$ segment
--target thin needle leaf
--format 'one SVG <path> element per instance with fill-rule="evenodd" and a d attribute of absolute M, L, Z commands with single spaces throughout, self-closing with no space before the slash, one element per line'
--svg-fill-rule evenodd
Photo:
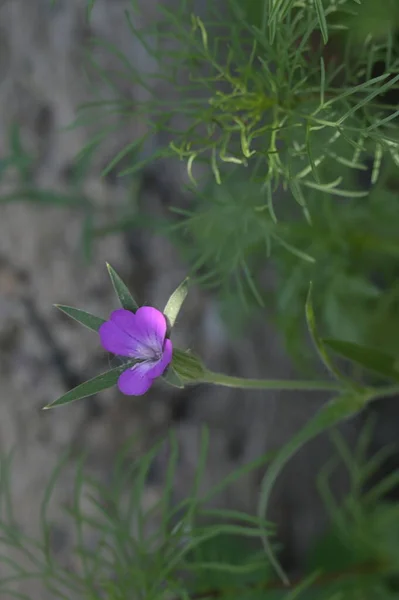
<path fill-rule="evenodd" d="M 325 44 L 327 44 L 328 40 L 328 30 L 327 23 L 323 6 L 322 1 L 323 0 L 315 0 L 315 6 L 319 23 L 320 28 L 322 35 L 324 43 Z"/>

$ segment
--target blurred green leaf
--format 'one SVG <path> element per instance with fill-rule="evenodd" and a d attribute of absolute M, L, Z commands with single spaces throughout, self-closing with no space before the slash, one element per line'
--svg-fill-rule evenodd
<path fill-rule="evenodd" d="M 315 318 L 312 301 L 312 283 L 310 285 L 305 307 L 306 319 L 309 331 L 316 349 L 322 361 L 326 367 L 338 380 L 349 382 L 345 375 L 342 374 L 335 366 L 331 360 L 325 348 L 322 340 L 317 332 Z"/>
<path fill-rule="evenodd" d="M 86 207 L 90 204 L 85 197 L 77 195 L 64 193 L 56 191 L 42 189 L 31 187 L 17 189 L 16 191 L 1 195 L 0 196 L 0 205 L 13 202 L 26 201 L 41 204 L 46 204 L 70 207 L 74 207 L 81 208 Z"/>
<path fill-rule="evenodd" d="M 136 312 L 138 305 L 131 294 L 129 290 L 123 281 L 113 268 L 107 262 L 107 268 L 115 291 L 123 308 L 132 312 Z"/>
<path fill-rule="evenodd" d="M 181 308 L 183 304 L 188 292 L 189 283 L 189 278 L 186 278 L 178 287 L 173 293 L 170 297 L 163 311 L 168 320 L 170 327 L 173 327 L 175 323 Z"/>
<path fill-rule="evenodd" d="M 62 396 L 50 404 L 44 407 L 44 409 L 48 409 L 67 404 L 75 401 L 98 393 L 99 392 L 112 387 L 116 384 L 122 372 L 129 368 L 130 365 L 126 364 L 101 374 L 88 381 L 84 382 Z"/>
<path fill-rule="evenodd" d="M 390 379 L 399 380 L 399 357 L 394 357 L 387 353 L 355 343 L 347 341 L 327 338 L 323 340 L 324 344 L 341 356 L 365 368 Z"/>
<path fill-rule="evenodd" d="M 301 447 L 321 433 L 347 419 L 353 416 L 363 408 L 369 399 L 369 395 L 365 393 L 357 393 L 353 391 L 349 391 L 336 397 L 323 406 L 309 422 L 286 444 L 280 450 L 268 468 L 261 484 L 261 489 L 258 507 L 258 516 L 263 519 L 267 512 L 270 496 L 276 480 L 279 474 L 290 459 Z M 271 563 L 280 577 L 284 582 L 288 581 L 286 575 L 275 556 L 265 533 L 262 537 L 265 550 Z"/>
<path fill-rule="evenodd" d="M 100 327 L 105 321 L 105 320 L 99 317 L 93 315 L 83 310 L 68 306 L 55 304 L 57 305 L 54 306 L 63 312 L 73 319 L 90 329 L 96 332 L 98 331 Z"/>
<path fill-rule="evenodd" d="M 227 599 L 236 598 L 239 592 L 240 598 L 253 597 L 254 590 L 251 590 L 252 586 L 260 588 L 268 583 L 272 577 L 268 563 L 263 552 L 256 551 L 251 541 L 243 536 L 229 534 L 221 531 L 219 535 L 213 536 L 209 539 L 205 538 L 188 556 L 188 569 L 193 572 L 195 580 L 194 587 L 196 593 L 204 592 L 215 589 L 220 590 L 222 596 Z"/>
<path fill-rule="evenodd" d="M 315 0 L 314 2 L 316 10 L 320 28 L 321 33 L 323 38 L 324 44 L 327 44 L 328 40 L 328 30 L 326 18 L 325 14 L 325 10 L 323 6 L 323 0 Z"/>

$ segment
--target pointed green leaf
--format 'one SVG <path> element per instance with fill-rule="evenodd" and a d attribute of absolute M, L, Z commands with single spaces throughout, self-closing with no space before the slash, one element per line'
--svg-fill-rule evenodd
<path fill-rule="evenodd" d="M 170 385 L 181 389 L 185 387 L 182 381 L 176 372 L 173 368 L 174 367 L 169 367 L 167 373 L 163 376 L 163 380 Z"/>
<path fill-rule="evenodd" d="M 135 312 L 138 308 L 137 304 L 127 287 L 120 277 L 112 267 L 107 262 L 107 268 L 115 291 L 123 308 L 132 312 Z"/>
<path fill-rule="evenodd" d="M 173 293 L 170 297 L 167 303 L 163 312 L 167 318 L 171 327 L 173 327 L 175 323 L 183 303 L 187 295 L 188 291 L 188 286 L 189 278 L 186 278 L 178 287 Z"/>
<path fill-rule="evenodd" d="M 95 394 L 106 389 L 113 387 L 117 382 L 121 373 L 130 366 L 125 364 L 97 376 L 90 380 L 79 385 L 50 404 L 44 407 L 44 409 L 55 408 L 53 407 L 64 405 L 72 402 Z"/>
<path fill-rule="evenodd" d="M 54 306 L 70 317 L 88 328 L 96 332 L 98 331 L 100 327 L 105 321 L 104 319 L 100 318 L 80 309 L 68 306 L 55 304 L 57 305 Z"/>
<path fill-rule="evenodd" d="M 339 355 L 363 367 L 368 370 L 372 371 L 387 378 L 399 381 L 399 358 L 378 350 L 347 341 L 332 339 L 323 339 L 324 344 Z"/>
<path fill-rule="evenodd" d="M 315 6 L 319 23 L 320 30 L 323 38 L 324 44 L 327 44 L 328 40 L 328 28 L 325 14 L 325 10 L 323 6 L 323 1 L 321 0 L 315 0 Z"/>

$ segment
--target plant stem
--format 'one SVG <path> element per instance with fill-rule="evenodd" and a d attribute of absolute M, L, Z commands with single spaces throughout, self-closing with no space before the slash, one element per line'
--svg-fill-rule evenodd
<path fill-rule="evenodd" d="M 321 391 L 338 392 L 344 390 L 344 386 L 338 382 L 328 381 L 284 380 L 250 379 L 226 375 L 221 373 L 217 373 L 207 370 L 204 375 L 202 381 L 204 383 L 211 383 L 215 385 L 244 389 L 252 389 L 296 391 L 304 390 L 305 391 Z"/>
<path fill-rule="evenodd" d="M 225 374 L 206 370 L 200 383 L 209 383 L 226 387 L 242 389 L 274 390 L 289 391 L 305 391 L 314 392 L 318 391 L 333 392 L 341 392 L 348 391 L 348 386 L 341 383 L 332 381 L 292 380 L 246 379 L 246 378 L 230 376 Z M 368 401 L 372 401 L 384 398 L 399 396 L 399 384 L 395 384 L 374 388 L 364 388 L 364 391 L 369 392 Z M 359 389 L 352 388 L 354 393 L 359 392 Z"/>

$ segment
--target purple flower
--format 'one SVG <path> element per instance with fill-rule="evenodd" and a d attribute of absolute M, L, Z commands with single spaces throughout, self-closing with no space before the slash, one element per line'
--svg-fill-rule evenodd
<path fill-rule="evenodd" d="M 120 375 L 118 382 L 118 387 L 123 394 L 130 395 L 142 395 L 147 392 L 156 378 L 162 375 L 172 359 L 172 343 L 169 339 L 165 339 L 167 328 L 166 318 L 161 312 L 154 308 L 145 306 L 139 308 L 136 313 L 123 309 L 116 310 L 111 315 L 109 320 L 101 325 L 99 332 L 102 346 L 108 351 L 114 354 L 130 358 L 139 361 Z"/>

